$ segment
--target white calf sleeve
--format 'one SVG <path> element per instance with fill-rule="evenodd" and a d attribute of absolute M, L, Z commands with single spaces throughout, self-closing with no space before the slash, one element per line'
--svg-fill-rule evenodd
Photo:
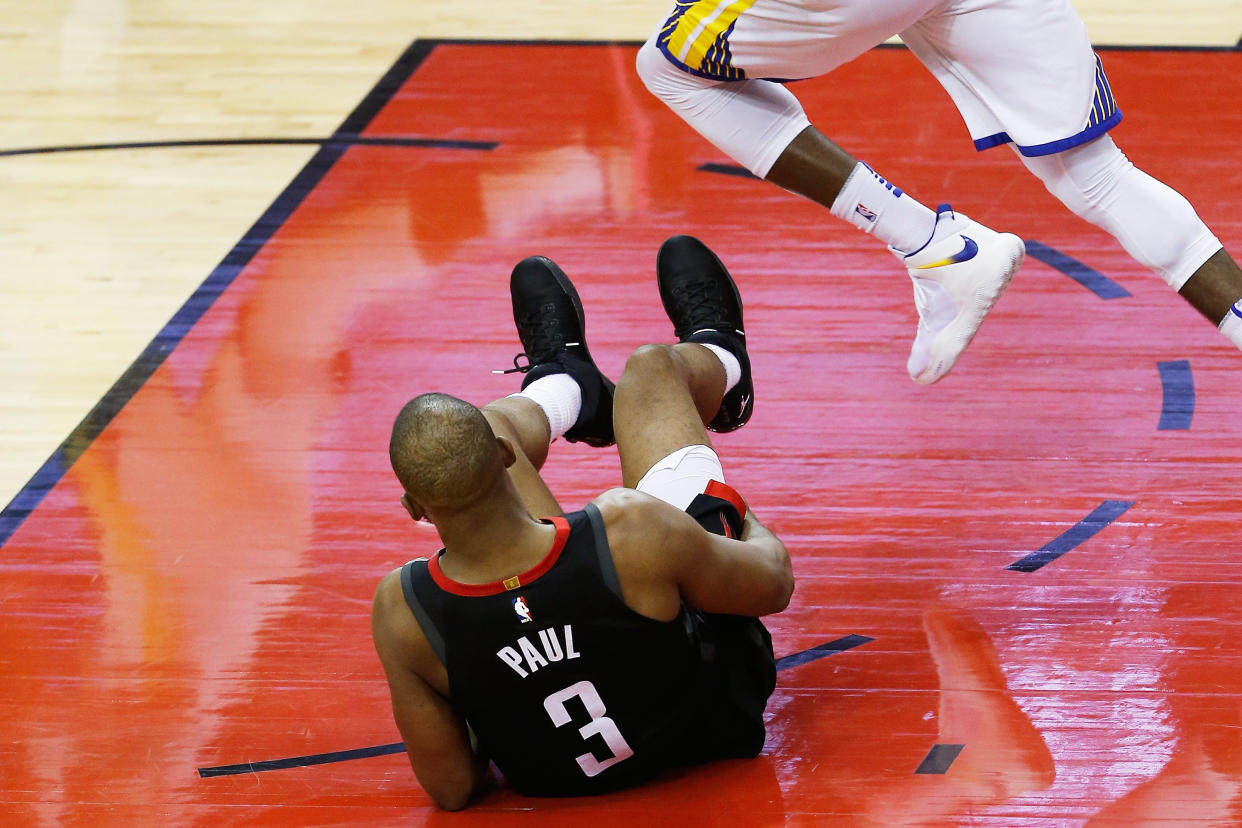
<path fill-rule="evenodd" d="M 1111 233 L 1136 260 L 1158 272 L 1175 290 L 1179 290 L 1203 263 L 1223 247 L 1182 195 L 1134 166 L 1107 135 L 1087 144 L 1051 155 L 1035 157 L 1020 156 L 1024 164 L 1044 183 L 1048 190 L 1079 216 Z"/>
<path fill-rule="evenodd" d="M 810 124 L 798 100 L 780 84 L 759 80 L 721 82 L 697 77 L 671 64 L 650 39 L 639 51 L 636 63 L 639 76 L 650 91 L 711 143 L 759 177 L 765 177 L 783 150 Z"/>

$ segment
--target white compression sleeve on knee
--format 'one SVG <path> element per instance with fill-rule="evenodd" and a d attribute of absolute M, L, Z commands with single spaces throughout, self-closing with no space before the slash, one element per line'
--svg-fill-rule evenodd
<path fill-rule="evenodd" d="M 1159 273 L 1175 290 L 1179 290 L 1198 268 L 1222 246 L 1182 195 L 1134 166 L 1106 134 L 1087 144 L 1048 156 L 1022 157 L 1023 163 L 1044 183 L 1048 190 L 1078 215 L 1112 234 L 1136 260 Z"/>
<path fill-rule="evenodd" d="M 798 100 L 780 84 L 759 80 L 721 82 L 697 77 L 673 65 L 649 39 L 639 51 L 636 63 L 639 76 L 650 91 L 711 143 L 759 177 L 765 177 L 784 149 L 810 124 Z"/>

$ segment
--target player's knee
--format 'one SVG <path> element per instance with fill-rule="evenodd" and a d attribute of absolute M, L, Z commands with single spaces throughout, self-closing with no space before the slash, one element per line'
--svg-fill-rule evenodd
<path fill-rule="evenodd" d="M 1134 165 L 1106 134 L 1087 144 L 1047 156 L 1023 157 L 1023 162 L 1041 181 L 1049 192 L 1056 197 L 1073 212 L 1086 220 L 1099 224 L 1102 213 L 1113 198 L 1123 177 Z"/>
<path fill-rule="evenodd" d="M 658 344 L 647 344 L 635 349 L 628 358 L 625 366 L 624 373 L 629 379 L 649 379 L 674 375 L 680 372 L 675 355 L 671 346 Z"/>
<path fill-rule="evenodd" d="M 662 73 L 669 65 L 667 60 L 654 43 L 654 38 L 645 42 L 638 51 L 636 58 L 636 66 L 637 74 L 649 90 L 658 97 L 660 96 L 656 87 L 660 86 L 659 79 Z"/>
<path fill-rule="evenodd" d="M 671 63 L 655 43 L 654 36 L 639 49 L 636 59 L 636 69 L 640 78 L 651 93 L 666 104 L 678 111 L 694 107 L 705 87 L 712 87 L 713 83 L 696 77 Z"/>

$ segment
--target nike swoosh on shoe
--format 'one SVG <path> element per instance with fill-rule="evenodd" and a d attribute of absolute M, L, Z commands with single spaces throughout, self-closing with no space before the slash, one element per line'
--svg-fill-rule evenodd
<path fill-rule="evenodd" d="M 968 261 L 974 258 L 978 253 L 979 249 L 978 245 L 973 239 L 968 236 L 962 235 L 963 249 L 957 253 L 951 256 L 941 260 L 916 267 L 917 270 L 936 268 Z"/>

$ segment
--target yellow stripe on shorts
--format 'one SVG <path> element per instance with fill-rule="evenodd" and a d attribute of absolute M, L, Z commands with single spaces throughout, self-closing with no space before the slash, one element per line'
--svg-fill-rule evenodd
<path fill-rule="evenodd" d="M 666 54 L 691 71 L 725 79 L 740 79 L 745 77 L 744 73 L 730 66 L 728 45 L 724 37 L 742 13 L 752 6 L 755 0 L 697 0 L 693 2 L 677 2 L 675 12 L 668 20 L 658 39 Z"/>

